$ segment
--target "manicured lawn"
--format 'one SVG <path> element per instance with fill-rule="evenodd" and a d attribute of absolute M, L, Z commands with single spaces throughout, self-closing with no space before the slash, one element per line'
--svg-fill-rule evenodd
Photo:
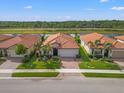
<path fill-rule="evenodd" d="M 4 63 L 6 60 L 4 59 L 0 59 L 0 65 Z"/>
<path fill-rule="evenodd" d="M 85 62 L 90 62 L 90 59 L 87 53 L 84 48 L 80 46 L 79 52 L 81 57 L 84 63 Z"/>
<path fill-rule="evenodd" d="M 124 74 L 115 74 L 111 73 L 113 74 L 109 73 L 83 73 L 84 76 L 89 77 L 96 77 L 109 78 L 124 78 Z"/>
<path fill-rule="evenodd" d="M 113 70 L 120 70 L 120 68 L 116 63 L 110 62 L 104 59 L 100 59 L 94 60 L 96 59 L 90 59 L 87 53 L 83 47 L 80 47 L 80 53 L 82 60 L 82 61 L 79 65 L 80 69 L 100 69 Z"/>
<path fill-rule="evenodd" d="M 16 68 L 18 69 L 59 69 L 61 65 L 61 63 L 59 62 L 45 62 L 39 61 L 41 62 L 35 62 L 29 63 L 31 62 L 25 63 L 23 63 Z"/>
<path fill-rule="evenodd" d="M 120 70 L 120 67 L 116 64 L 111 62 L 101 61 L 95 61 L 95 60 L 92 62 L 84 62 L 80 63 L 79 67 L 82 69 L 101 69 L 114 70 Z"/>
<path fill-rule="evenodd" d="M 29 72 L 31 73 L 27 72 L 21 73 L 23 72 L 19 73 L 21 72 L 17 73 L 13 73 L 12 76 L 13 77 L 54 77 L 58 76 L 59 73 L 55 72 Z"/>

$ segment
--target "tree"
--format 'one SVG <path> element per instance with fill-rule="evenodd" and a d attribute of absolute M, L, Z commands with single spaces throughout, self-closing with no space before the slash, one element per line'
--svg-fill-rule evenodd
<path fill-rule="evenodd" d="M 21 55 L 25 54 L 27 49 L 26 48 L 24 45 L 20 44 L 19 44 L 16 46 L 16 50 L 15 51 L 17 55 Z"/>
<path fill-rule="evenodd" d="M 105 53 L 105 56 L 110 57 L 109 53 L 111 50 L 112 44 L 107 42 L 103 44 Z"/>
<path fill-rule="evenodd" d="M 95 56 L 95 49 L 99 49 L 99 44 L 100 46 L 101 42 L 100 40 L 96 40 L 93 42 L 91 41 L 87 43 L 91 46 L 89 47 L 92 47 L 92 53 L 94 59 Z"/>

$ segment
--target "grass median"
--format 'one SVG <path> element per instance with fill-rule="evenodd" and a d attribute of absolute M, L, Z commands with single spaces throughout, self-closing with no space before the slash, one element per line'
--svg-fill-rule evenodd
<path fill-rule="evenodd" d="M 114 73 L 84 73 L 82 74 L 86 77 L 92 77 L 105 78 L 124 78 L 124 74 Z"/>
<path fill-rule="evenodd" d="M 13 73 L 12 76 L 13 77 L 57 77 L 59 73 L 57 72 L 15 72 L 17 73 Z"/>

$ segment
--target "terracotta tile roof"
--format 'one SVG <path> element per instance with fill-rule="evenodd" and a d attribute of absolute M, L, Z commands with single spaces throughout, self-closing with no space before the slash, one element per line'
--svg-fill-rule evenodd
<path fill-rule="evenodd" d="M 113 43 L 113 48 L 115 48 L 124 49 L 124 43 L 122 43 L 118 41 L 117 41 Z"/>
<path fill-rule="evenodd" d="M 113 37 L 116 39 L 118 39 L 124 41 L 124 34 L 123 36 L 119 36 Z"/>
<path fill-rule="evenodd" d="M 0 42 L 3 41 L 7 40 L 12 38 L 12 36 L 6 35 L 0 35 Z"/>
<path fill-rule="evenodd" d="M 81 37 L 79 38 L 87 43 L 91 41 L 92 42 L 97 41 L 95 40 L 100 40 L 103 36 L 103 35 L 96 33 L 90 33 L 92 34 L 83 35 L 79 36 Z"/>
<path fill-rule="evenodd" d="M 79 47 L 75 41 L 75 39 L 71 36 L 66 34 L 58 33 L 56 34 L 54 34 L 48 37 L 43 44 L 45 45 L 50 44 L 58 43 L 59 44 L 59 48 L 79 48 Z"/>
<path fill-rule="evenodd" d="M 105 42 L 113 44 L 116 40 L 113 39 L 108 37 L 103 36 L 100 40 L 103 45 Z"/>
<path fill-rule="evenodd" d="M 104 42 L 111 43 L 112 44 L 112 48 L 124 48 L 124 43 L 119 42 L 113 39 L 102 35 L 97 33 L 90 33 L 92 34 L 83 35 L 80 37 L 81 39 L 82 40 L 88 44 L 91 40 L 91 42 L 94 42 L 96 40 L 100 40 L 101 42 L 100 46 L 97 47 L 99 48 L 104 48 L 102 44 L 106 43 Z M 90 46 L 90 47 L 94 48 L 91 46 Z M 90 45 L 88 45 L 88 46 L 89 46 Z"/>
<path fill-rule="evenodd" d="M 0 48 L 8 48 L 17 44 L 21 44 L 25 46 L 27 48 L 29 48 L 33 46 L 38 39 L 39 37 L 35 35 L 27 35 L 23 37 L 19 36 L 13 38 L 5 41 L 1 43 L 0 44 Z"/>

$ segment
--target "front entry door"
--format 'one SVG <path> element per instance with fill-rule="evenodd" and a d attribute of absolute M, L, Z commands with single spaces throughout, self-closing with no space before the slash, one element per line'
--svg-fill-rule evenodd
<path fill-rule="evenodd" d="M 58 56 L 58 49 L 57 48 L 53 48 L 53 56 Z"/>

